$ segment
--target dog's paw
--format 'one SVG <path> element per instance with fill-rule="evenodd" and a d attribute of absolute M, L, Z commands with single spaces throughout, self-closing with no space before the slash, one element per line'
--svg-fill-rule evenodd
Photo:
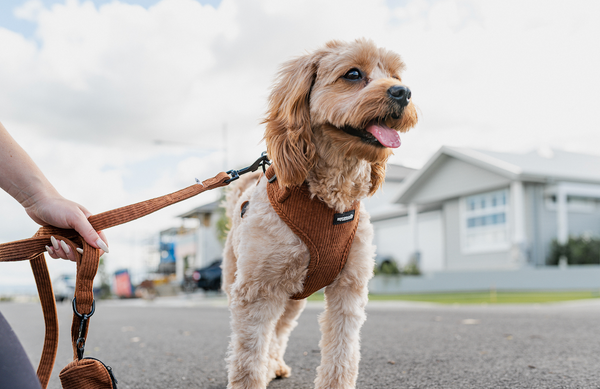
<path fill-rule="evenodd" d="M 276 379 L 277 378 L 286 378 L 290 376 L 291 374 L 291 368 L 284 363 L 285 362 L 280 362 L 278 368 L 275 372 Z"/>
<path fill-rule="evenodd" d="M 270 359 L 269 367 L 270 379 L 281 378 L 288 378 L 291 374 L 291 368 L 285 364 L 284 360 Z"/>

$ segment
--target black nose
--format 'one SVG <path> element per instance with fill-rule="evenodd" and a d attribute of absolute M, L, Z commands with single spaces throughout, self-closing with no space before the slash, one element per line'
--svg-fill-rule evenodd
<path fill-rule="evenodd" d="M 410 89 L 404 86 L 395 85 L 389 88 L 388 91 L 389 96 L 398 104 L 402 107 L 405 107 L 409 102 L 411 97 L 411 93 Z"/>

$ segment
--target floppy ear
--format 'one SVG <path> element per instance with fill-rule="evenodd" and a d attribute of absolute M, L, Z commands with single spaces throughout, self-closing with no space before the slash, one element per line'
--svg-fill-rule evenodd
<path fill-rule="evenodd" d="M 371 163 L 371 187 L 368 195 L 371 196 L 380 188 L 383 183 L 385 179 L 386 164 L 385 161 L 382 163 Z"/>
<path fill-rule="evenodd" d="M 278 182 L 281 187 L 300 185 L 304 182 L 315 161 L 315 148 L 310 117 L 310 92 L 316 76 L 319 61 L 324 54 L 323 50 L 309 55 L 302 56 L 287 62 L 283 65 L 279 73 L 274 87 L 270 95 L 267 116 L 263 122 L 266 126 L 264 138 L 266 142 L 269 157 L 274 163 L 274 168 Z"/>

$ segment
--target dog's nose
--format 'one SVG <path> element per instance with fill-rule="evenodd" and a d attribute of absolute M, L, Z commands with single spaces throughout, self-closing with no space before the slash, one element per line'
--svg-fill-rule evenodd
<path fill-rule="evenodd" d="M 401 107 L 405 107 L 409 102 L 411 97 L 411 93 L 410 89 L 404 86 L 394 85 L 388 89 L 388 93 L 390 97 L 396 101 Z"/>

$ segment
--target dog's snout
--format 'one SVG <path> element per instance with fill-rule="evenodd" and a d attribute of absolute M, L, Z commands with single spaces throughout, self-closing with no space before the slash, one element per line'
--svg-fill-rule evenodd
<path fill-rule="evenodd" d="M 390 97 L 396 101 L 396 103 L 403 107 L 408 105 L 411 97 L 411 93 L 410 89 L 404 86 L 394 85 L 388 89 L 388 93 Z"/>

